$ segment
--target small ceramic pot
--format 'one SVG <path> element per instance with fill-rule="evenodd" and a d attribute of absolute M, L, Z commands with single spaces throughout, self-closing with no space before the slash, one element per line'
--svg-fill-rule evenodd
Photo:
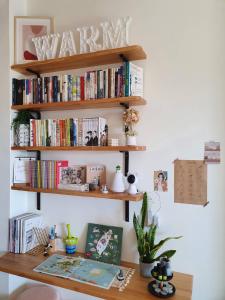
<path fill-rule="evenodd" d="M 127 135 L 126 140 L 127 145 L 130 146 L 135 146 L 137 144 L 136 137 L 137 136 L 131 136 Z"/>
<path fill-rule="evenodd" d="M 140 261 L 139 260 L 140 268 L 140 275 L 143 277 L 152 277 L 151 272 L 154 267 L 154 263 L 144 263 Z"/>

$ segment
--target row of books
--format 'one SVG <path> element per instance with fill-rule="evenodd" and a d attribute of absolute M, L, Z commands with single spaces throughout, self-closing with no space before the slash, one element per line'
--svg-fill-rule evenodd
<path fill-rule="evenodd" d="M 69 74 L 61 75 L 63 74 L 46 77 L 27 79 L 19 79 L 13 78 L 12 83 L 12 104 L 17 105 L 30 104 L 59 102 L 76 101 L 92 99 L 109 98 L 128 96 L 139 96 L 143 97 L 143 69 L 140 67 L 130 62 L 126 62 L 119 67 L 114 67 L 102 70 L 97 70 L 85 72 L 84 76 L 78 76 Z"/>
<path fill-rule="evenodd" d="M 108 146 L 108 127 L 106 119 L 99 117 L 94 118 L 74 118 L 55 120 L 57 119 L 47 119 L 43 120 L 31 119 L 30 122 L 30 146 Z"/>
<path fill-rule="evenodd" d="M 33 188 L 53 189 L 62 188 L 60 189 L 72 188 L 76 185 L 77 189 L 81 185 L 89 184 L 93 184 L 99 187 L 102 185 L 106 184 L 106 170 L 105 166 L 100 164 L 96 165 L 79 165 L 69 166 L 68 161 L 66 160 L 44 160 L 26 159 L 20 158 L 19 161 L 17 157 L 14 162 L 14 180 L 14 184 L 25 184 Z M 18 171 L 24 173 L 20 175 L 20 180 L 18 180 L 18 176 L 15 175 Z"/>
<path fill-rule="evenodd" d="M 33 229 L 43 227 L 43 223 L 42 218 L 40 215 L 32 213 L 24 213 L 26 214 L 19 215 L 10 219 L 9 222 L 9 252 L 18 253 L 25 253 L 37 246 L 37 240 Z"/>
<path fill-rule="evenodd" d="M 36 188 L 53 189 L 58 188 L 58 186 L 60 182 L 61 175 L 61 171 L 62 167 L 67 167 L 68 165 L 68 161 L 64 160 L 59 161 L 51 160 L 30 160 L 27 165 L 28 182 L 26 183 L 29 184 L 32 188 Z"/>

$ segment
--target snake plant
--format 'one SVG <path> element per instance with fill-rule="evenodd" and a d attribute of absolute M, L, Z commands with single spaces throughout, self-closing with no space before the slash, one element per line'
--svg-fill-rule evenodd
<path fill-rule="evenodd" d="M 151 224 L 146 230 L 145 226 L 145 222 L 146 216 L 148 209 L 148 200 L 147 193 L 144 193 L 143 201 L 141 211 L 140 217 L 137 217 L 135 213 L 134 212 L 133 223 L 137 239 L 138 249 L 138 250 L 140 257 L 140 261 L 144 263 L 154 263 L 154 262 L 159 260 L 161 257 L 165 257 L 169 258 L 173 256 L 176 252 L 176 250 L 168 250 L 164 252 L 157 256 L 157 254 L 161 247 L 168 241 L 172 239 L 177 239 L 181 238 L 181 236 L 175 237 L 169 237 L 164 239 L 157 243 L 155 243 L 156 234 L 157 230 L 157 225 Z"/>

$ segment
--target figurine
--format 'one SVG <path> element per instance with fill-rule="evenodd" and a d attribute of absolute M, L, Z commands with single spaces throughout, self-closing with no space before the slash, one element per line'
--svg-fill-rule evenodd
<path fill-rule="evenodd" d="M 118 272 L 117 278 L 119 281 L 123 281 L 125 279 L 124 276 L 122 269 L 120 269 L 119 274 Z"/>
<path fill-rule="evenodd" d="M 70 224 L 66 224 L 67 228 L 68 234 L 65 240 L 66 248 L 66 253 L 70 254 L 74 254 L 76 250 L 77 246 L 78 238 L 72 236 L 71 233 L 71 229 Z"/>
<path fill-rule="evenodd" d="M 105 194 L 107 194 L 109 192 L 108 189 L 107 185 L 102 185 L 101 192 Z"/>

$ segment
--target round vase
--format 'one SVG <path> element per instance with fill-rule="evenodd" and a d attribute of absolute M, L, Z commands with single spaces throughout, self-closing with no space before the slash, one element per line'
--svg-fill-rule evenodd
<path fill-rule="evenodd" d="M 154 263 L 144 263 L 140 261 L 139 264 L 140 262 L 140 275 L 143 277 L 152 277 L 151 272 L 154 267 Z"/>
<path fill-rule="evenodd" d="M 126 138 L 126 142 L 128 146 L 133 146 L 137 145 L 136 138 L 136 136 L 129 136 L 129 134 Z"/>

